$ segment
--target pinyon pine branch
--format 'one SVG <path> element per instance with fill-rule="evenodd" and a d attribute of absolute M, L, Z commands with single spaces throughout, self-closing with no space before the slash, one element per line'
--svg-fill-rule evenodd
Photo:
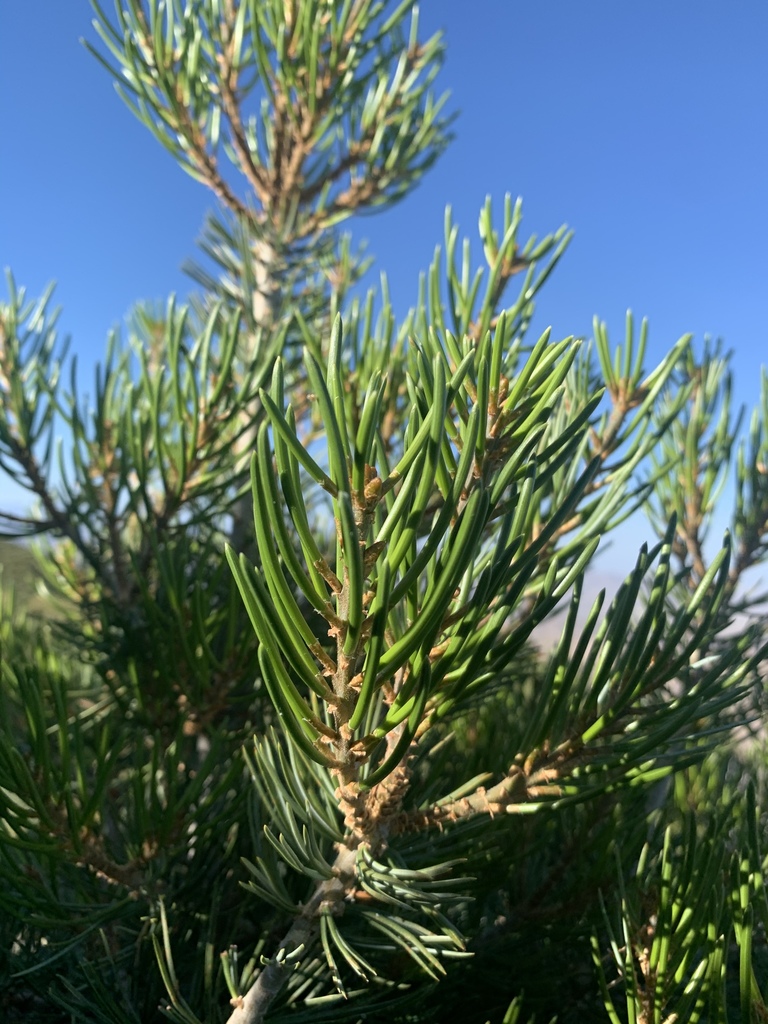
<path fill-rule="evenodd" d="M 446 209 L 442 239 L 404 317 L 396 317 L 386 281 L 360 295 L 366 260 L 340 228 L 355 213 L 389 208 L 419 183 L 449 140 L 451 119 L 434 89 L 443 58 L 442 38 L 421 39 L 416 4 L 358 0 L 126 0 L 109 15 L 96 3 L 97 53 L 129 107 L 182 167 L 215 195 L 190 303 L 138 304 L 123 337 L 114 331 L 86 396 L 46 293 L 35 303 L 10 281 L 0 312 L 0 468 L 27 491 L 32 510 L 0 513 L 4 536 L 34 538 L 39 593 L 25 606 L 4 575 L 0 601 L 0 1003 L 8 1021 L 233 1022 L 505 1020 L 753 1021 L 768 1005 L 765 884 L 764 597 L 752 580 L 766 560 L 768 385 L 743 432 L 725 350 L 685 335 L 651 361 L 648 324 L 629 315 L 619 344 L 598 319 L 591 340 L 529 333 L 537 302 L 572 237 L 565 226 L 540 238 L 523 236 L 521 199 L 483 203 L 475 246 Z M 586 598 L 599 553 L 640 508 L 649 512 L 654 543 L 639 535 L 635 562 L 613 598 Z M 712 524 L 733 480 L 732 528 L 713 546 Z M 558 615 L 552 650 L 535 646 Z"/>

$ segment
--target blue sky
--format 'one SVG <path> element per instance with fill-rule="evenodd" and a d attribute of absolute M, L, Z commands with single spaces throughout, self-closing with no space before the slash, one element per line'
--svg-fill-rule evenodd
<path fill-rule="evenodd" d="M 450 108 L 460 111 L 454 144 L 413 195 L 393 210 L 358 221 L 351 227 L 390 276 L 396 308 L 403 312 L 415 297 L 418 272 L 427 266 L 442 233 L 444 207 L 449 201 L 463 230 L 475 237 L 478 211 L 487 193 L 500 205 L 505 192 L 523 196 L 526 228 L 540 236 L 566 222 L 577 231 L 572 246 L 540 298 L 537 325 L 552 324 L 555 336 L 588 335 L 597 313 L 620 339 L 626 307 L 650 319 L 651 355 L 657 357 L 684 332 L 721 337 L 735 352 L 736 396 L 751 404 L 757 397 L 757 370 L 766 360 L 768 337 L 768 5 L 758 0 L 728 3 L 712 0 L 586 0 L 582 4 L 560 0 L 423 0 L 423 33 L 444 29 L 449 52 L 440 85 L 451 92 Z M 191 255 L 210 202 L 207 191 L 185 175 L 116 97 L 109 77 L 79 43 L 80 36 L 94 38 L 87 0 L 27 0 L 0 6 L 0 261 L 34 294 L 55 279 L 63 329 L 85 367 L 102 356 L 107 330 L 121 322 L 134 301 L 187 293 L 191 285 L 179 267 Z"/>

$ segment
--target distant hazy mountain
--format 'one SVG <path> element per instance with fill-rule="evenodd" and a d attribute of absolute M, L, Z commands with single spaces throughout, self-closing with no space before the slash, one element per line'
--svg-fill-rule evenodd
<path fill-rule="evenodd" d="M 33 556 L 29 548 L 20 543 L 0 539 L 0 584 L 5 592 L 13 587 L 16 605 L 23 608 L 29 607 L 36 598 L 36 582 L 38 575 Z"/>

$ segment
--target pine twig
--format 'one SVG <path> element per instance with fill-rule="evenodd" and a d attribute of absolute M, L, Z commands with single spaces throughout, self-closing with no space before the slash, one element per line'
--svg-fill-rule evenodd
<path fill-rule="evenodd" d="M 280 948 L 290 953 L 302 946 L 306 948 L 312 943 L 319 930 L 319 915 L 324 908 L 340 906 L 346 898 L 356 888 L 356 850 L 349 847 L 341 847 L 333 864 L 334 877 L 320 883 L 280 943 Z M 228 1019 L 227 1024 L 259 1024 L 264 1020 L 269 1008 L 282 989 L 286 978 L 286 970 L 289 964 L 273 959 L 267 963 L 250 990 L 240 998 L 238 1004 Z"/>

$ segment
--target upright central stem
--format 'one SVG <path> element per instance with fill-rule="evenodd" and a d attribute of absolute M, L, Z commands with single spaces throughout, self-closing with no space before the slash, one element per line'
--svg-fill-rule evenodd
<path fill-rule="evenodd" d="M 243 363 L 247 366 L 260 357 L 256 345 L 258 332 L 268 333 L 275 328 L 281 299 L 281 294 L 275 271 L 278 259 L 276 250 L 270 242 L 260 239 L 251 245 L 254 287 L 250 299 L 252 319 L 255 330 L 244 338 L 246 349 L 243 353 Z M 243 408 L 241 422 L 245 428 L 233 446 L 237 458 L 236 471 L 238 475 L 246 470 L 256 445 L 257 425 L 261 409 L 259 401 L 255 398 Z M 244 551 L 252 540 L 252 507 L 250 493 L 246 492 L 233 510 L 233 524 L 230 540 L 233 550 L 239 554 Z"/>

